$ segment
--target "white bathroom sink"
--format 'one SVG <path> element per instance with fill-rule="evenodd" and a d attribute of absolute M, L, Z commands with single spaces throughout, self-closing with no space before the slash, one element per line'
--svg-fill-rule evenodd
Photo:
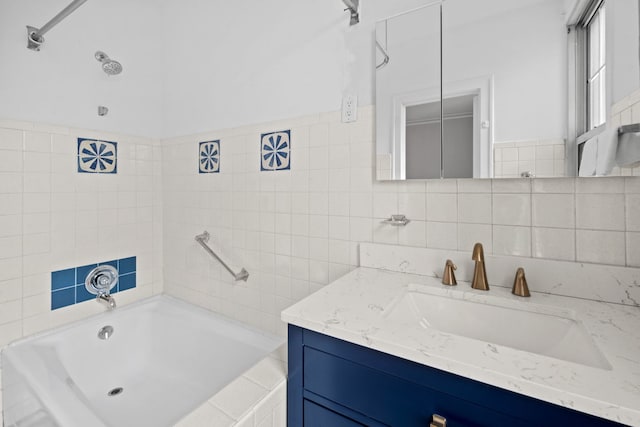
<path fill-rule="evenodd" d="M 517 301 L 513 299 L 449 289 L 428 288 L 421 285 L 409 285 L 408 289 L 387 308 L 383 314 L 389 318 L 416 324 L 424 328 L 434 329 L 442 332 L 564 360 L 602 369 L 611 369 L 610 365 L 595 343 L 574 311 L 545 305 Z"/>

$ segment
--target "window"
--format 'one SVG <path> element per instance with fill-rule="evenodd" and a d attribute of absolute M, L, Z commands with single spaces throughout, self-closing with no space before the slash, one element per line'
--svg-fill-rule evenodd
<path fill-rule="evenodd" d="M 606 23 L 605 1 L 602 0 L 591 3 L 582 25 L 586 33 L 586 69 L 587 73 L 586 80 L 586 105 L 587 131 L 602 125 L 606 122 L 606 47 L 605 39 L 606 31 Z"/>

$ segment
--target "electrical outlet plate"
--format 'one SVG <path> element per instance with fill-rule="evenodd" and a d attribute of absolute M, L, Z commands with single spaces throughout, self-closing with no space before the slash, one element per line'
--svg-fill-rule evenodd
<path fill-rule="evenodd" d="M 357 119 L 357 96 L 352 94 L 347 95 L 343 96 L 342 103 L 342 122 L 345 123 L 355 122 Z"/>

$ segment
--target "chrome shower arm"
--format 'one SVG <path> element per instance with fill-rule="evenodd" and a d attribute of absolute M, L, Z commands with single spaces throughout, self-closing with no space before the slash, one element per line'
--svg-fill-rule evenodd
<path fill-rule="evenodd" d="M 53 28 L 56 25 L 87 1 L 88 0 L 75 0 L 39 29 L 31 26 L 27 26 L 28 44 L 28 49 L 39 51 L 40 46 L 44 41 L 43 35 Z"/>

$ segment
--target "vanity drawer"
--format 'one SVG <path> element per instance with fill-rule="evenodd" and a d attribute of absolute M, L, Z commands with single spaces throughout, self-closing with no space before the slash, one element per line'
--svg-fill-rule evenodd
<path fill-rule="evenodd" d="M 446 417 L 448 427 L 477 426 L 510 426 L 515 427 L 532 425 L 512 417 L 435 390 L 430 388 L 312 348 L 306 347 L 304 351 L 304 387 L 307 398 L 313 399 L 313 393 L 389 426 L 429 426 L 434 413 Z M 340 412 L 340 407 L 323 402 L 332 409 Z M 305 405 L 305 421 L 307 417 Z"/>

